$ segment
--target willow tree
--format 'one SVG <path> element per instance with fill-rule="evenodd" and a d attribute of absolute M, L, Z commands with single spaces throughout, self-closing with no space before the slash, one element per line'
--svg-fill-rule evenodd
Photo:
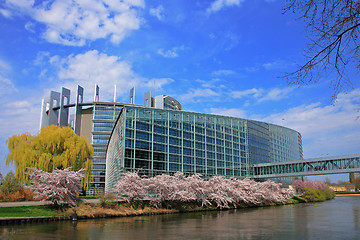
<path fill-rule="evenodd" d="M 88 188 L 90 181 L 92 162 L 93 149 L 88 143 L 85 137 L 81 137 L 75 134 L 71 127 L 58 127 L 53 125 L 41 128 L 41 129 L 38 135 L 32 135 L 28 133 L 13 136 L 7 139 L 6 143 L 7 143 L 9 151 L 6 158 L 6 164 L 14 163 L 16 170 L 16 178 L 21 182 L 27 180 L 29 175 L 24 173 L 30 171 L 26 168 L 33 167 L 48 172 L 52 172 L 57 169 L 64 169 L 71 167 L 71 171 L 77 171 L 83 168 L 85 169 L 85 177 L 82 181 L 83 188 Z"/>

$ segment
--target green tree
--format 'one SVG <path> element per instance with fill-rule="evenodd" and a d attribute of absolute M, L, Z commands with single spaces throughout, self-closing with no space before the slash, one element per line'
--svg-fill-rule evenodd
<path fill-rule="evenodd" d="M 77 171 L 85 167 L 85 177 L 82 182 L 82 184 L 85 188 L 89 187 L 91 173 L 93 149 L 88 143 L 85 137 L 81 137 L 75 134 L 71 127 L 59 127 L 52 125 L 41 129 L 38 135 L 33 135 L 26 133 L 8 138 L 6 142 L 8 146 L 9 152 L 6 158 L 6 164 L 14 163 L 16 170 L 16 179 L 21 183 L 28 179 L 28 167 L 31 167 L 50 172 L 56 169 L 64 169 L 71 167 L 71 171 Z"/>
<path fill-rule="evenodd" d="M 333 97 L 336 98 L 337 94 L 348 90 L 352 88 L 353 84 L 347 75 L 348 69 L 350 67 L 360 68 L 360 41 L 359 37 L 360 31 L 360 2 L 356 0 L 287 0 L 288 4 L 285 8 L 285 12 L 292 11 L 300 14 L 300 19 L 302 19 L 307 23 L 306 30 L 310 41 L 307 48 L 303 51 L 306 60 L 304 64 L 298 66 L 294 72 L 284 74 L 283 78 L 287 79 L 290 84 L 304 85 L 318 81 L 325 77 L 330 73 L 335 73 L 334 78 L 331 83 L 334 91 Z"/>
<path fill-rule="evenodd" d="M 351 182 L 354 186 L 354 191 L 359 191 L 360 189 L 360 173 L 349 173 L 349 178 L 350 184 Z"/>
<path fill-rule="evenodd" d="M 21 191 L 23 188 L 21 184 L 20 185 L 17 179 L 16 179 L 14 174 L 13 172 L 9 172 L 5 177 L 0 187 L 0 191 L 5 194 L 9 194 L 17 191 Z"/>

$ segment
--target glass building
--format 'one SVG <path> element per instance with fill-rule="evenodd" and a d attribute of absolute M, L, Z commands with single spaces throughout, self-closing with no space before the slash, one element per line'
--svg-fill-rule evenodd
<path fill-rule="evenodd" d="M 178 101 L 170 96 L 160 95 L 152 99 L 150 90 L 144 94 L 144 106 L 134 105 L 135 89 L 130 89 L 130 103 L 115 102 L 115 93 L 113 102 L 99 102 L 99 88 L 96 84 L 94 94 L 94 102 L 83 102 L 84 88 L 78 86 L 74 103 L 70 103 L 70 90 L 65 88 L 58 92 L 51 91 L 42 101 L 40 127 L 52 125 L 65 126 L 72 125 L 75 133 L 86 138 L 94 149 L 91 186 L 86 195 L 93 195 L 98 190 L 110 189 L 120 178 L 123 171 L 138 171 L 149 176 L 164 173 L 172 174 L 178 170 L 188 174 L 201 173 L 205 178 L 217 175 L 240 177 L 252 176 L 252 164 L 297 160 L 302 159 L 301 135 L 292 129 L 257 121 L 214 115 L 181 111 L 182 107 Z"/>
<path fill-rule="evenodd" d="M 95 102 L 90 109 L 92 114 L 92 121 L 90 122 L 92 131 L 91 134 L 91 143 L 94 149 L 93 161 L 92 178 L 92 187 L 87 195 L 92 195 L 94 189 L 98 189 L 103 190 L 105 183 L 105 175 L 106 163 L 105 159 L 107 146 L 113 127 L 118 116 L 123 106 L 109 103 Z"/>
<path fill-rule="evenodd" d="M 263 122 L 223 116 L 172 110 L 132 106 L 124 106 L 121 111 L 111 134 L 106 154 L 106 162 L 105 191 L 111 191 L 125 171 L 137 171 L 141 174 L 151 176 L 164 173 L 171 174 L 180 171 L 189 174 L 200 173 L 206 178 L 216 175 L 241 178 L 251 176 L 251 165 L 258 163 L 297 160 L 302 159 L 302 143 L 300 133 L 287 128 Z"/>
<path fill-rule="evenodd" d="M 50 91 L 52 92 L 42 100 L 42 105 L 40 123 L 40 128 L 51 125 L 66 126 L 73 126 L 74 132 L 80 136 L 84 136 L 92 146 L 94 150 L 92 171 L 91 186 L 86 195 L 92 195 L 96 194 L 98 190 L 103 191 L 105 187 L 105 180 L 106 162 L 105 158 L 108 142 L 115 123 L 123 106 L 128 105 L 134 106 L 135 89 L 130 89 L 130 103 L 112 102 L 105 102 L 99 101 L 99 88 L 96 84 L 94 94 L 94 101 L 90 102 L 83 102 L 84 89 L 79 85 L 77 89 L 75 103 L 70 103 L 70 89 L 62 88 L 61 92 Z M 166 109 L 181 110 L 181 104 L 173 98 L 163 95 L 157 96 L 153 99 L 150 91 L 144 95 L 145 100 L 148 104 L 148 107 L 156 107 L 162 109 Z M 70 117 L 70 111 L 74 114 Z"/>

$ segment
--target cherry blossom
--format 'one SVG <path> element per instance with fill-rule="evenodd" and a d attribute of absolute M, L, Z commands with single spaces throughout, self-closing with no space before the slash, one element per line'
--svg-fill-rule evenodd
<path fill-rule="evenodd" d="M 173 175 L 168 175 L 164 174 L 149 178 L 141 177 L 136 173 L 126 172 L 121 179 L 116 185 L 114 192 L 127 201 L 142 200 L 149 199 L 154 206 L 161 207 L 167 201 L 177 201 L 184 202 L 195 201 L 204 206 L 214 205 L 219 208 L 230 208 L 231 204 L 235 208 L 239 205 L 245 205 L 250 206 L 260 204 L 278 203 L 283 202 L 295 195 L 293 190 L 281 188 L 281 184 L 272 181 L 260 182 L 256 182 L 247 178 L 242 180 L 235 178 L 226 178 L 222 176 L 214 176 L 207 180 L 202 179 L 200 174 L 185 176 L 183 172 L 178 172 Z"/>
<path fill-rule="evenodd" d="M 31 170 L 28 174 L 31 181 L 31 185 L 25 187 L 36 193 L 37 198 L 48 200 L 52 202 L 56 205 L 64 205 L 68 204 L 74 206 L 76 205 L 76 199 L 77 195 L 81 190 L 81 180 L 84 176 L 83 172 L 86 170 L 82 169 L 76 172 L 70 170 L 70 167 L 63 170 L 55 170 L 51 173 L 47 172 L 34 168 L 27 168 Z"/>
<path fill-rule="evenodd" d="M 298 192 L 302 192 L 303 191 L 305 187 L 321 190 L 325 190 L 329 188 L 329 187 L 325 182 L 317 181 L 308 181 L 294 180 L 292 184 L 293 188 Z"/>

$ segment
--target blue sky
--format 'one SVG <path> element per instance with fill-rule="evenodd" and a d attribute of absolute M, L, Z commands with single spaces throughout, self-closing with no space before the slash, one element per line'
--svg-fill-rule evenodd
<path fill-rule="evenodd" d="M 285 72 L 292 72 L 298 63 L 304 62 L 302 51 L 309 43 L 304 22 L 291 12 L 282 14 L 285 1 L 275 0 L 217 0 L 201 1 L 179 0 L 166 1 L 134 0 L 54 0 L 50 1 L 30 0 L 0 0 L 0 82 L 3 86 L 0 90 L 0 141 L 1 173 L 11 170 L 5 164 L 7 149 L 5 142 L 8 137 L 25 132 L 36 134 L 39 129 L 41 98 L 51 90 L 60 91 L 62 86 L 67 87 L 74 93 L 78 84 L 85 88 L 85 101 L 92 101 L 95 83 L 100 86 L 100 101 L 113 100 L 114 85 L 117 84 L 117 101 L 129 102 L 129 88 L 136 87 L 136 104 L 143 104 L 143 93 L 151 89 L 153 96 L 161 94 L 169 95 L 179 100 L 184 110 L 218 114 L 264 121 L 285 126 L 302 133 L 305 158 L 356 153 L 360 153 L 360 132 L 359 105 L 360 87 L 358 81 L 344 94 L 340 94 L 336 102 L 332 104 L 331 73 L 317 83 L 299 87 L 288 85 L 284 79 L 278 78 Z M 358 79 L 357 70 L 348 68 L 349 79 Z"/>

